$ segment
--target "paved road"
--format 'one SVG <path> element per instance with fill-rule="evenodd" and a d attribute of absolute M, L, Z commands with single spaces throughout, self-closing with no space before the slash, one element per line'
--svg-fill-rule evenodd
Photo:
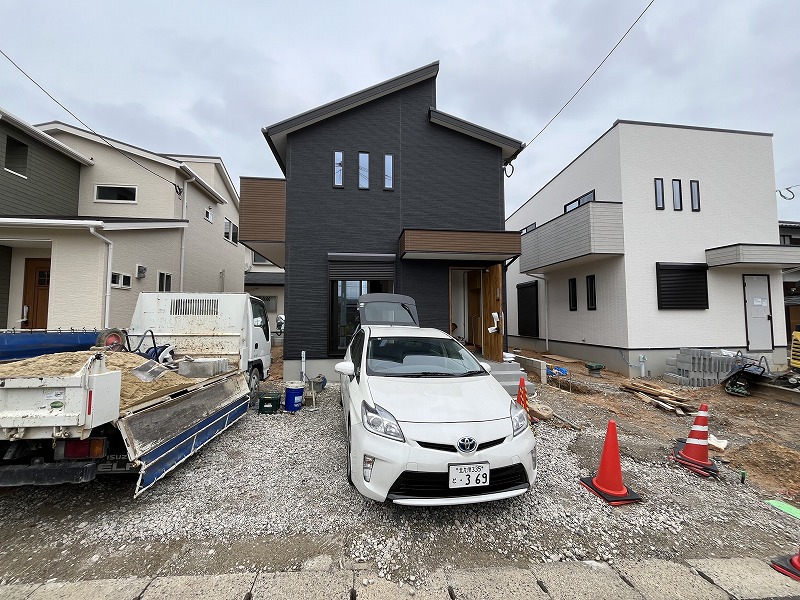
<path fill-rule="evenodd" d="M 293 572 L 253 572 L 205 576 L 132 577 L 125 579 L 103 579 L 74 582 L 50 581 L 45 583 L 0 585 L 0 598 L 7 600 L 89 600 L 113 598 L 117 600 L 150 600 L 184 598 L 200 598 L 212 600 L 282 599 L 325 600 L 388 600 L 413 598 L 417 600 L 489 600 L 493 599 L 576 600 L 664 600 L 668 599 L 699 600 L 800 599 L 800 583 L 771 569 L 764 561 L 752 558 L 692 560 L 685 564 L 653 559 L 642 561 L 620 560 L 611 567 L 605 563 L 585 562 L 547 563 L 530 568 L 440 569 L 418 587 L 397 584 L 379 577 L 376 571 L 356 565 L 352 568 L 338 569 L 330 557 L 316 557 L 303 566 L 305 570 Z"/>

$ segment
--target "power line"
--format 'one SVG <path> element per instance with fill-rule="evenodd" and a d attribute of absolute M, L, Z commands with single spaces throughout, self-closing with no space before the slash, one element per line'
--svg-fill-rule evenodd
<path fill-rule="evenodd" d="M 150 173 L 164 180 L 173 186 L 178 196 L 182 195 L 182 188 L 172 181 L 147 167 L 136 160 L 131 156 L 115 146 L 107 139 L 103 136 L 99 134 L 71 111 L 54 97 L 29 75 L 0 48 L 0 53 L 16 68 L 28 79 L 58 105 L 86 128 L 102 140 L 109 146 L 117 151 L 122 155 Z"/>
<path fill-rule="evenodd" d="M 533 138 L 525 147 L 526 147 L 533 143 L 549 126 L 571 102 L 592 78 L 616 49 L 622 42 L 655 1 L 656 0 L 651 0 L 641 13 L 620 39 L 613 47 L 606 56 L 589 76 L 578 89 L 561 108 L 547 123 Z"/>
<path fill-rule="evenodd" d="M 791 200 L 795 198 L 795 193 L 791 191 L 793 188 L 800 187 L 800 184 L 796 184 L 790 186 L 778 189 L 775 191 L 785 200 Z M 790 194 L 789 196 L 784 195 L 783 192 L 784 190 Z"/>

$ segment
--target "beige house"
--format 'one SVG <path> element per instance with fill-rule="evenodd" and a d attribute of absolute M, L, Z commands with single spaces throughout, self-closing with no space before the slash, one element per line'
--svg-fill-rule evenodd
<path fill-rule="evenodd" d="M 220 158 L 200 156 L 167 156 L 109 139 L 111 146 L 96 134 L 59 122 L 31 126 L 1 111 L 7 131 L 0 130 L 0 162 L 24 154 L 25 174 L 6 167 L 0 177 L 0 301 L 6 294 L 5 312 L 0 302 L 0 325 L 9 328 L 96 328 L 129 326 L 139 291 L 243 291 L 247 250 L 238 243 L 239 196 Z"/>

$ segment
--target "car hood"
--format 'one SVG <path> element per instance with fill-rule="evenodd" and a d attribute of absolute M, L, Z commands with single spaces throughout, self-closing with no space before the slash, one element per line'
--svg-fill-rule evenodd
<path fill-rule="evenodd" d="M 510 418 L 510 409 L 511 397 L 492 376 L 477 376 L 458 378 L 406 378 L 369 376 L 368 386 L 374 402 L 389 411 L 398 422 L 415 422 L 426 423 L 491 421 L 499 419 Z"/>

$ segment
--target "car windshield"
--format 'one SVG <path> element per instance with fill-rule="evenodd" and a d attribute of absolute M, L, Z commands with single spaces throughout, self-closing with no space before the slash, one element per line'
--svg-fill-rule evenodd
<path fill-rule="evenodd" d="M 449 338 L 407 337 L 377 337 L 369 339 L 367 351 L 367 375 L 393 377 L 459 377 L 487 374 L 472 354 L 457 342 Z"/>

